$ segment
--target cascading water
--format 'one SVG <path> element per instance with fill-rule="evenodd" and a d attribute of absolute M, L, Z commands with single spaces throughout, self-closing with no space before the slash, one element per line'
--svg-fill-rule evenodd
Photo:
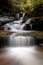
<path fill-rule="evenodd" d="M 4 26 L 4 30 L 8 30 L 12 31 L 19 30 L 32 30 L 32 24 L 30 24 L 31 21 L 30 17 L 25 23 L 21 24 L 23 20 L 24 15 L 23 13 L 23 17 L 20 17 L 23 19 L 16 21 L 14 21 L 5 25 Z"/>
<path fill-rule="evenodd" d="M 35 45 L 36 41 L 34 37 L 30 37 L 26 36 L 27 37 L 23 36 L 14 36 L 12 35 L 9 40 L 10 42 L 10 46 L 26 46 Z"/>
<path fill-rule="evenodd" d="M 29 18 L 26 22 L 22 24 L 21 29 L 22 30 L 32 30 L 32 26 L 31 21 L 33 19 Z"/>
<path fill-rule="evenodd" d="M 25 15 L 25 14 L 24 12 L 21 18 L 20 16 L 20 20 L 24 20 L 23 19 Z"/>
<path fill-rule="evenodd" d="M 12 30 L 10 31 L 14 30 L 13 31 L 17 30 L 21 30 L 22 29 L 22 25 L 21 24 L 25 15 L 25 12 L 22 16 L 21 18 L 20 16 L 20 19 L 16 21 L 14 21 L 10 23 L 4 25 L 4 30 Z M 18 19 L 19 18 L 19 14 L 17 14 Z"/>
<path fill-rule="evenodd" d="M 29 30 L 32 29 L 32 27 L 30 23 L 31 22 L 31 19 L 30 18 L 25 23 L 21 24 L 25 15 L 25 13 L 23 15 L 18 21 L 13 21 L 13 22 L 11 22 L 4 25 L 4 29 L 5 31 L 14 31 L 15 32 L 16 31 L 16 33 L 23 33 L 23 30 L 24 32 L 27 32 L 27 31 L 24 31 L 25 30 L 27 29 Z M 31 41 L 33 45 L 35 43 L 35 40 L 34 37 L 16 36 L 15 34 L 14 35 L 12 35 L 9 37 L 9 42 L 8 43 L 9 43 L 9 46 L 28 46 L 31 45 Z M 26 26 L 26 25 L 28 25 Z M 29 29 L 29 28 L 31 28 Z M 26 34 L 28 34 L 26 33 Z M 28 27 L 27 26 L 28 26 Z"/>

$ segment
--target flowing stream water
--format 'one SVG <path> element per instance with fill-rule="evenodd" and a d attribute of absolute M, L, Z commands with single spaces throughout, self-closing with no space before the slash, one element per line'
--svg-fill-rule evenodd
<path fill-rule="evenodd" d="M 32 32 L 30 30 L 32 30 L 32 24 L 29 23 L 31 22 L 31 19 L 29 18 L 25 23 L 21 24 L 23 22 L 23 19 L 25 15 L 25 12 L 20 19 L 16 21 L 16 20 L 11 22 L 4 25 L 4 29 L 5 31 L 17 32 L 11 35 L 10 36 L 2 39 L 0 39 L 1 42 L 1 47 L 3 44 L 4 46 L 30 46 L 30 45 L 35 45 L 36 42 L 36 38 L 32 36 L 23 36 L 23 35 L 16 36 L 16 34 L 21 33 L 23 34 L 23 33 L 26 33 L 27 34 L 27 31 L 29 33 L 29 32 Z M 28 26 L 28 31 L 24 30 L 27 29 L 26 27 Z M 31 25 L 29 26 L 29 24 Z M 28 25 L 26 26 L 26 25 Z M 3 41 L 2 41 L 3 40 Z"/>

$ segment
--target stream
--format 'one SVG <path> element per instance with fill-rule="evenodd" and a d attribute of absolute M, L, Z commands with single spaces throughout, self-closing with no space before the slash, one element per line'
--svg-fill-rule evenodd
<path fill-rule="evenodd" d="M 32 44 L 32 46 L 37 44 L 38 46 L 37 42 L 37 38 L 33 36 L 23 36 L 24 33 L 26 33 L 26 34 L 32 31 L 32 24 L 30 24 L 30 23 L 32 19 L 29 18 L 25 23 L 21 24 L 23 21 L 23 19 L 25 15 L 24 13 L 21 18 L 20 16 L 20 19 L 18 20 L 13 21 L 4 25 L 3 28 L 4 31 L 16 32 L 14 33 L 8 37 L 2 38 L 0 38 L 0 42 L 1 46 L 0 47 L 4 47 L 8 46 L 12 47 L 10 46 L 19 46 L 17 47 L 22 46 L 31 46 Z M 15 34 L 23 34 L 21 35 L 15 36 L 17 35 Z M 2 42 L 2 40 L 3 40 L 3 41 Z"/>

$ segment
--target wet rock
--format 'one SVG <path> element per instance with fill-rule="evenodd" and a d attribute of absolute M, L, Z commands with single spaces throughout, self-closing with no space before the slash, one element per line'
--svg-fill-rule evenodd
<path fill-rule="evenodd" d="M 31 28 L 29 24 L 26 24 L 23 29 L 26 30 L 31 30 Z"/>
<path fill-rule="evenodd" d="M 43 31 L 43 19 L 39 18 L 41 17 L 37 18 L 38 17 L 31 19 L 31 18 L 27 20 L 27 23 L 26 21 L 25 25 L 23 29 L 26 30 L 34 30 L 39 31 Z"/>

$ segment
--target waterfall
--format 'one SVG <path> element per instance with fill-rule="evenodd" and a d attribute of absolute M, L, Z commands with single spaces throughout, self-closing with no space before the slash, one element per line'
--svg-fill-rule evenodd
<path fill-rule="evenodd" d="M 16 15 L 17 20 L 18 19 L 19 19 L 20 16 L 18 12 Z"/>
<path fill-rule="evenodd" d="M 12 31 L 16 30 L 20 30 L 21 29 L 23 25 L 21 25 L 22 22 L 25 15 L 25 13 L 23 13 L 22 17 L 19 17 L 19 13 L 17 13 L 16 16 L 17 18 L 21 18 L 19 20 L 15 21 L 12 22 L 4 25 L 4 30 L 12 30 L 10 31 L 14 30 Z"/>
<path fill-rule="evenodd" d="M 29 18 L 25 23 L 21 24 L 23 21 L 23 19 L 25 15 L 25 13 L 23 13 L 23 14 L 20 18 L 19 12 L 18 14 L 17 12 L 16 17 L 20 19 L 18 20 L 16 20 L 12 22 L 5 25 L 4 26 L 4 30 L 14 31 L 17 30 L 32 30 L 32 26 L 31 21 L 33 19 Z"/>
<path fill-rule="evenodd" d="M 24 20 L 23 19 L 25 15 L 25 14 L 24 12 L 21 18 L 20 16 L 20 20 Z"/>
<path fill-rule="evenodd" d="M 12 30 L 10 31 L 19 30 L 32 30 L 32 24 L 30 24 L 31 20 L 32 19 L 28 19 L 25 24 L 24 22 L 21 26 L 21 22 L 24 20 L 13 21 L 12 23 L 7 23 L 9 24 L 4 25 L 4 30 Z"/>
<path fill-rule="evenodd" d="M 21 30 L 32 30 L 32 26 L 31 21 L 32 19 L 29 18 L 25 23 L 21 25 Z"/>
<path fill-rule="evenodd" d="M 26 36 L 27 37 L 23 36 L 17 36 L 11 35 L 10 39 L 9 40 L 9 45 L 12 46 L 28 46 L 36 44 L 35 43 L 35 38 L 34 37 L 30 37 Z"/>
<path fill-rule="evenodd" d="M 30 24 L 32 19 L 30 17 L 26 22 L 26 24 Z"/>
<path fill-rule="evenodd" d="M 12 31 L 19 30 L 20 30 L 21 26 L 20 24 L 9 24 L 11 23 L 4 25 L 4 30 Z"/>
<path fill-rule="evenodd" d="M 9 40 L 9 46 L 28 46 L 32 44 L 30 43 L 34 44 L 36 42 L 34 38 L 32 37 L 24 36 L 20 35 L 22 36 L 16 36 L 15 34 L 23 33 L 24 35 L 23 31 L 27 34 L 26 32 L 28 32 L 23 30 L 28 30 L 29 33 L 29 30 L 32 30 L 32 26 L 31 21 L 33 19 L 29 18 L 25 23 L 21 24 L 21 23 L 23 20 L 25 13 L 24 13 L 20 19 L 21 20 L 16 20 L 11 22 L 4 25 L 4 30 L 9 31 L 13 32 L 11 31 L 15 32 L 14 35 L 10 35 Z"/>
<path fill-rule="evenodd" d="M 16 19 L 20 20 L 24 20 L 23 19 L 25 15 L 25 11 L 20 18 L 20 14 L 18 12 L 16 15 Z"/>
<path fill-rule="evenodd" d="M 23 30 L 24 26 L 25 28 L 25 24 L 26 23 L 22 24 L 20 29 Z"/>

